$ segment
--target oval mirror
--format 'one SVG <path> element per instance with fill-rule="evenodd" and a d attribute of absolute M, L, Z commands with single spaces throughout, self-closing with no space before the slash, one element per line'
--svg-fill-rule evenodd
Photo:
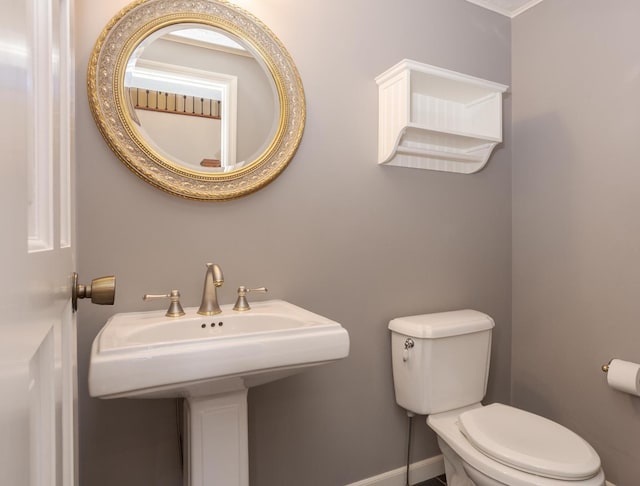
<path fill-rule="evenodd" d="M 97 125 L 107 143 L 130 170 L 151 184 L 172 194 L 196 200 L 226 200 L 246 195 L 268 184 L 286 167 L 298 147 L 304 127 L 305 107 L 303 88 L 294 63 L 282 44 L 264 24 L 247 12 L 227 3 L 209 0 L 147 0 L 131 4 L 113 18 L 98 39 L 89 64 L 88 87 L 90 106 Z"/>

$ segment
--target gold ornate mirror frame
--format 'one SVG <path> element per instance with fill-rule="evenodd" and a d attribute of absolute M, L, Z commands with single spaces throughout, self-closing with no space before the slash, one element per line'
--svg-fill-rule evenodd
<path fill-rule="evenodd" d="M 295 154 L 303 133 L 306 113 L 304 93 L 301 80 L 294 63 L 285 48 L 267 26 L 251 14 L 223 0 L 139 0 L 129 5 L 112 18 L 101 34 L 95 45 L 88 68 L 88 93 L 90 107 L 95 121 L 106 142 L 125 165 L 139 177 L 156 187 L 174 195 L 195 200 L 227 200 L 243 196 L 262 188 L 281 173 Z M 240 169 L 230 172 L 211 173 L 192 170 L 181 166 L 160 154 L 138 134 L 127 108 L 125 97 L 124 75 L 128 60 L 135 48 L 147 37 L 160 29 L 175 24 L 202 24 L 230 34 L 245 42 L 266 67 L 275 84 L 279 103 L 279 122 L 273 139 L 263 153 Z"/>

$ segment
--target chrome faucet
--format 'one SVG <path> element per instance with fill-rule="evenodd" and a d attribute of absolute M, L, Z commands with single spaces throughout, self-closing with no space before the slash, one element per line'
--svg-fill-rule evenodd
<path fill-rule="evenodd" d="M 217 264 L 207 263 L 207 270 L 205 276 L 204 286 L 202 300 L 199 310 L 196 312 L 199 314 L 208 316 L 218 314 L 221 312 L 217 297 L 217 288 L 223 285 L 224 279 L 222 271 Z"/>

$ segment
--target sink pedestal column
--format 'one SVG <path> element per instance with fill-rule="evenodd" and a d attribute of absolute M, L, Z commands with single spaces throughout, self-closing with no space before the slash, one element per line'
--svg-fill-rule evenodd
<path fill-rule="evenodd" d="M 185 459 L 187 463 L 184 482 L 185 486 L 249 486 L 248 469 L 247 388 L 242 390 L 203 398 L 186 398 L 185 403 L 185 414 L 186 448 Z"/>

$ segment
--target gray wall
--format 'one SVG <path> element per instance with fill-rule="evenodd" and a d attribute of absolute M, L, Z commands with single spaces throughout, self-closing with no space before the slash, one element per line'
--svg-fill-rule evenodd
<path fill-rule="evenodd" d="M 609 388 L 599 366 L 614 357 L 640 362 L 640 221 L 638 217 L 640 168 L 640 32 L 636 23 L 640 15 L 640 3 L 634 0 L 603 2 L 598 0 L 568 1 L 545 1 L 513 21 L 513 113 L 514 123 L 513 168 L 513 399 L 515 404 L 557 420 L 584 436 L 600 453 L 608 480 L 620 486 L 636 486 L 640 475 L 640 401 Z"/>
<path fill-rule="evenodd" d="M 135 178 L 111 153 L 92 122 L 83 89 L 88 56 L 103 26 L 126 2 L 77 0 L 77 148 L 79 271 L 84 281 L 98 275 L 116 273 L 118 280 L 117 305 L 110 309 L 83 304 L 79 314 L 80 462 L 82 485 L 179 485 L 174 401 L 96 400 L 87 396 L 86 382 L 90 343 L 111 313 L 162 307 L 141 302 L 142 293 L 181 289 L 185 305 L 199 305 L 205 261 L 216 261 L 227 276 L 220 300 L 231 303 L 239 284 L 269 286 L 271 299 L 280 297 L 341 322 L 350 334 L 352 344 L 349 359 L 249 391 L 250 476 L 252 486 L 338 486 L 402 466 L 405 458 L 406 418 L 394 401 L 387 322 L 395 316 L 472 307 L 490 314 L 497 321 L 489 399 L 508 401 L 510 395 L 511 231 L 510 98 L 505 101 L 505 143 L 497 148 L 484 171 L 470 176 L 377 166 L 377 88 L 373 77 L 405 57 L 510 85 L 510 20 L 460 0 L 408 0 L 390 3 L 377 0 L 324 1 L 264 0 L 247 4 L 282 39 L 298 65 L 306 90 L 308 118 L 305 134 L 295 159 L 276 181 L 253 195 L 226 203 L 199 203 L 172 197 Z M 439 454 L 434 437 L 421 418 L 416 422 L 414 461 Z"/>

